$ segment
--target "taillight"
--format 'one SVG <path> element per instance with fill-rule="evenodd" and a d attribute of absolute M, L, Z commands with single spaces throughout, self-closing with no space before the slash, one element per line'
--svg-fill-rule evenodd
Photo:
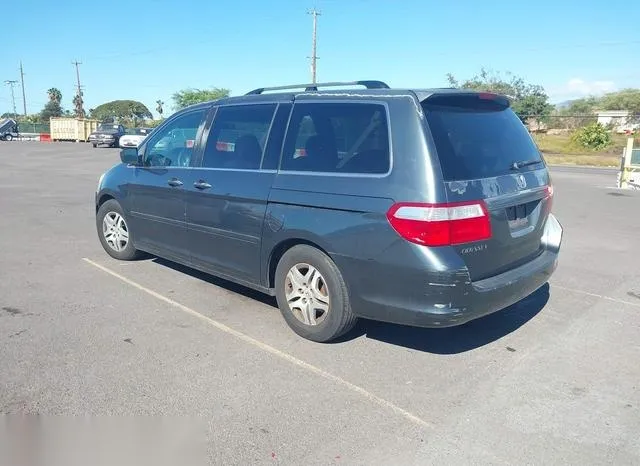
<path fill-rule="evenodd" d="M 480 201 L 471 202 L 438 204 L 406 203 L 394 204 L 387 213 L 388 220 L 392 226 L 404 239 L 419 244 L 430 246 L 445 246 L 485 240 L 491 238 L 491 227 L 489 214 L 484 202 Z"/>
<path fill-rule="evenodd" d="M 546 188 L 546 194 L 548 209 L 549 212 L 551 212 L 553 202 L 554 190 L 553 185 L 550 183 Z"/>

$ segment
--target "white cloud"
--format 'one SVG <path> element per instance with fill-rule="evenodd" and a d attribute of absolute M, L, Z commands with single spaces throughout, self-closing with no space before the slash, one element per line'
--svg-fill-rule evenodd
<path fill-rule="evenodd" d="M 597 96 L 617 90 L 617 88 L 614 82 L 609 80 L 588 81 L 581 78 L 571 78 L 566 84 L 549 90 L 550 97 L 554 101 L 561 101 L 568 100 L 590 96 Z"/>
<path fill-rule="evenodd" d="M 567 86 L 568 90 L 584 96 L 591 95 L 600 95 L 605 93 L 614 91 L 616 87 L 613 81 L 595 81 L 589 82 L 579 78 L 573 78 L 568 81 Z"/>

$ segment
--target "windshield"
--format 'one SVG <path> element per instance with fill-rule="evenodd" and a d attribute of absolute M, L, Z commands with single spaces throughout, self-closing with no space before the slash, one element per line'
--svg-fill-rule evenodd
<path fill-rule="evenodd" d="M 118 125 L 110 124 L 102 124 L 104 125 L 99 125 L 97 130 L 100 131 L 117 131 L 118 129 Z"/>
<path fill-rule="evenodd" d="M 510 108 L 490 100 L 485 100 L 479 95 L 459 97 L 460 96 L 429 99 L 422 104 L 434 141 L 445 179 L 448 181 L 487 178 L 512 173 L 514 162 L 542 162 L 541 154 L 525 127 L 515 113 Z M 539 164 L 533 163 L 527 169 L 539 169 Z"/>

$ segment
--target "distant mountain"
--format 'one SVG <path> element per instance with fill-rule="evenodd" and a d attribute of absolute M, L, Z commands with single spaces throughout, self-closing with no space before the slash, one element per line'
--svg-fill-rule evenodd
<path fill-rule="evenodd" d="M 556 109 L 559 110 L 567 108 L 575 101 L 579 99 L 572 99 L 574 100 L 569 100 L 558 103 L 555 104 Z"/>

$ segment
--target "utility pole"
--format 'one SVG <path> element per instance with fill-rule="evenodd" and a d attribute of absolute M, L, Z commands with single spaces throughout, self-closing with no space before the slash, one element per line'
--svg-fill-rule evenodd
<path fill-rule="evenodd" d="M 17 115 L 16 105 L 15 100 L 14 88 L 15 84 L 19 81 L 15 80 L 7 80 L 6 79 L 5 84 L 9 85 L 11 89 L 11 93 L 13 109 L 13 115 Z"/>
<path fill-rule="evenodd" d="M 25 94 L 24 77 L 23 66 L 21 60 L 20 63 L 20 70 L 21 84 L 22 90 L 23 104 L 23 108 L 24 116 L 27 117 L 26 98 Z"/>
<path fill-rule="evenodd" d="M 82 88 L 80 80 L 79 71 L 79 65 L 83 63 L 76 61 L 71 63 L 76 66 L 77 84 L 77 94 L 74 100 L 74 104 L 76 105 L 76 112 L 78 117 L 84 117 L 83 102 L 82 96 L 83 96 Z"/>
<path fill-rule="evenodd" d="M 311 14 L 313 18 L 313 26 L 312 47 L 311 66 L 312 83 L 316 84 L 317 70 L 317 60 L 318 58 L 316 53 L 317 49 L 317 17 L 322 14 L 314 8 L 307 13 Z"/>

